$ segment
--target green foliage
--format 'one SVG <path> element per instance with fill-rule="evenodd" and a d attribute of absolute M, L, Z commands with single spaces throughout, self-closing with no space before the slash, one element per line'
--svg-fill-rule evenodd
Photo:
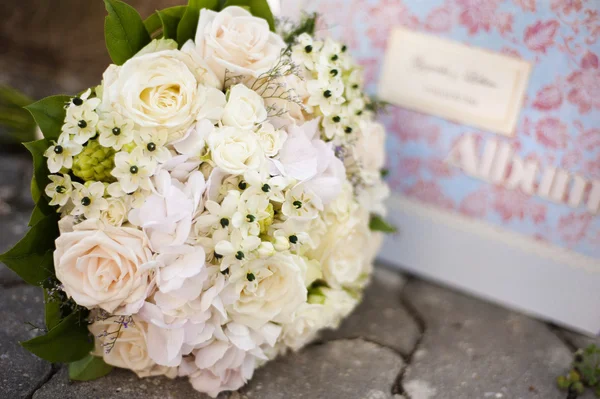
<path fill-rule="evenodd" d="M 572 368 L 566 376 L 559 376 L 557 379 L 557 386 L 561 389 L 569 391 L 569 397 L 574 399 L 585 392 L 587 386 L 594 392 L 596 396 L 600 398 L 600 348 L 593 344 L 585 349 L 580 349 L 575 353 Z"/>
<path fill-rule="evenodd" d="M 149 35 L 153 38 L 169 38 L 176 39 L 177 27 L 187 8 L 187 6 L 174 6 L 158 11 L 154 13 L 143 22 Z M 170 23 L 167 27 L 168 35 L 165 35 L 165 22 Z M 176 21 L 175 27 L 172 25 Z M 159 14 L 163 15 L 162 19 Z"/>
<path fill-rule="evenodd" d="M 82 312 L 75 312 L 66 317 L 57 325 L 46 334 L 21 343 L 23 347 L 42 359 L 55 363 L 70 363 L 81 359 L 88 355 L 93 348 L 93 340 L 89 335 L 86 322 Z"/>
<path fill-rule="evenodd" d="M 0 85 L 0 126 L 4 127 L 6 136 L 0 136 L 0 143 L 20 143 L 26 141 L 30 141 L 35 139 L 35 135 L 36 123 L 29 113 L 23 108 L 34 102 L 30 98 L 12 87 Z"/>
<path fill-rule="evenodd" d="M 105 36 L 106 46 L 110 56 L 115 64 L 121 65 L 131 58 L 146 45 L 151 41 L 150 37 L 139 14 L 134 8 L 119 0 L 104 0 L 108 14 L 105 19 Z"/>
<path fill-rule="evenodd" d="M 35 285 L 40 285 L 53 275 L 53 258 L 52 254 L 55 247 L 54 242 L 59 235 L 58 224 L 58 214 L 52 214 L 43 218 L 28 231 L 24 238 L 19 241 L 15 246 L 5 253 L 0 256 L 0 261 L 4 263 L 24 280 L 30 284 Z"/>
<path fill-rule="evenodd" d="M 223 8 L 230 6 L 238 6 L 246 8 L 250 11 L 252 15 L 265 19 L 268 23 L 271 31 L 275 31 L 275 20 L 267 1 L 268 0 L 227 0 L 224 5 Z"/>
<path fill-rule="evenodd" d="M 90 355 L 89 355 L 79 360 L 69 364 L 69 376 L 70 380 L 83 381 L 88 381 L 97 379 L 106 375 L 112 371 L 113 367 L 105 363 L 102 358 Z"/>
<path fill-rule="evenodd" d="M 205 8 L 212 10 L 216 10 L 219 4 L 218 0 L 189 0 L 187 7 L 177 28 L 177 42 L 181 48 L 189 39 L 194 39 L 196 32 L 201 9 Z"/>
<path fill-rule="evenodd" d="M 25 107 L 31 114 L 40 128 L 45 138 L 49 140 L 57 140 L 61 132 L 66 114 L 65 104 L 70 101 L 70 97 L 63 95 L 55 95 L 40 100 Z"/>
<path fill-rule="evenodd" d="M 397 229 L 393 226 L 384 220 L 381 216 L 377 215 L 371 215 L 371 217 L 369 225 L 370 230 L 375 231 L 377 231 L 387 233 L 396 233 Z"/>
<path fill-rule="evenodd" d="M 376 114 L 387 113 L 390 105 L 388 102 L 372 97 L 367 101 L 366 105 L 366 109 L 375 113 Z"/>
<path fill-rule="evenodd" d="M 317 21 L 318 15 L 317 13 L 312 13 L 310 14 L 303 14 L 299 22 L 286 32 L 284 32 L 282 36 L 285 42 L 289 45 L 293 44 L 297 37 L 302 34 L 306 33 L 310 35 L 314 35 Z"/>

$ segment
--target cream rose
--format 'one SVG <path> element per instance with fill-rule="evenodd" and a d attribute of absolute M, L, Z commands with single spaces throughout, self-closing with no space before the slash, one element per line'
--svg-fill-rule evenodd
<path fill-rule="evenodd" d="M 143 304 L 151 277 L 149 272 L 143 270 L 142 266 L 149 261 L 152 256 L 146 235 L 137 228 L 108 226 L 97 220 L 87 220 L 74 227 L 74 231 L 62 234 L 56 241 L 56 248 L 54 258 L 56 277 L 60 280 L 67 295 L 73 298 L 77 304 L 90 308 L 98 307 L 110 313 L 114 313 L 124 309 L 137 310 Z"/>
<path fill-rule="evenodd" d="M 321 263 L 324 279 L 332 288 L 340 288 L 345 287 L 354 288 L 363 286 L 366 281 L 366 274 L 370 270 L 372 261 L 371 256 L 372 252 L 371 247 L 372 234 L 369 228 L 369 216 L 363 209 L 356 209 L 347 220 L 340 222 L 334 220 L 329 226 L 326 234 L 322 238 L 318 248 L 309 255 Z"/>
<path fill-rule="evenodd" d="M 287 138 L 287 133 L 283 130 L 278 130 L 274 128 L 272 124 L 265 122 L 267 123 L 263 123 L 257 133 L 259 137 L 259 141 L 262 148 L 266 156 L 273 157 L 278 154 L 279 151 L 282 147 Z"/>
<path fill-rule="evenodd" d="M 248 75 L 257 77 L 275 65 L 285 44 L 280 36 L 270 31 L 268 24 L 264 19 L 252 16 L 249 12 L 240 7 L 228 7 L 219 13 L 206 9 L 201 10 L 195 41 L 196 49 L 220 78 L 224 79 L 226 70 L 230 75 Z"/>
<path fill-rule="evenodd" d="M 102 358 L 108 364 L 113 366 L 132 370 L 140 377 L 164 375 L 170 378 L 174 378 L 177 373 L 177 368 L 173 367 L 165 367 L 157 364 L 149 357 L 147 340 L 148 332 L 148 324 L 136 316 L 132 316 L 131 320 L 124 320 L 128 325 L 122 326 L 118 338 L 114 334 L 120 326 L 116 322 L 118 317 L 110 317 L 106 319 L 96 321 L 88 327 L 90 332 L 95 336 L 95 349 L 93 354 Z"/>
<path fill-rule="evenodd" d="M 258 169 L 262 163 L 264 155 L 258 141 L 257 135 L 253 131 L 243 130 L 233 127 L 224 127 L 215 130 L 209 135 L 207 141 L 213 160 L 218 167 L 227 172 L 234 175 L 240 175 L 249 170 Z"/>
<path fill-rule="evenodd" d="M 256 124 L 263 122 L 267 119 L 267 112 L 265 108 L 263 98 L 254 91 L 242 84 L 238 84 L 230 89 L 227 103 L 224 108 L 222 119 L 223 124 L 227 126 L 232 126 L 241 129 L 249 130 L 254 128 Z"/>
<path fill-rule="evenodd" d="M 201 105 L 199 91 L 199 85 L 205 82 L 205 74 L 210 74 L 194 58 L 182 51 L 174 50 L 164 50 L 133 57 L 120 67 L 112 66 L 103 74 L 103 95 L 102 108 L 112 107 L 141 127 L 163 127 L 175 132 L 179 132 L 188 128 L 196 118 Z"/>
<path fill-rule="evenodd" d="M 108 204 L 108 208 L 102 213 L 101 218 L 102 221 L 108 224 L 116 227 L 120 227 L 126 220 L 126 216 L 128 211 L 126 204 L 123 198 L 113 198 L 115 197 L 107 199 Z"/>
<path fill-rule="evenodd" d="M 277 323 L 287 323 L 291 321 L 295 312 L 301 304 L 305 303 L 307 298 L 307 290 L 305 284 L 307 269 L 306 262 L 299 256 L 279 253 L 267 259 L 258 259 L 248 262 L 243 270 L 232 273 L 230 283 L 224 290 L 223 295 L 224 301 L 228 308 L 228 312 L 234 321 L 258 329 L 271 321 Z"/>

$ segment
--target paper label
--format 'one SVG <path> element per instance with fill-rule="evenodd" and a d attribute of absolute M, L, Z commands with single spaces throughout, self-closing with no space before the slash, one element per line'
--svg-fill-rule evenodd
<path fill-rule="evenodd" d="M 469 46 L 434 36 L 420 33 L 401 28 L 394 28 L 389 41 L 379 86 L 379 98 L 402 107 L 442 117 L 459 123 L 473 126 L 508 136 L 513 135 L 522 105 L 531 67 L 529 62 L 516 58 Z"/>

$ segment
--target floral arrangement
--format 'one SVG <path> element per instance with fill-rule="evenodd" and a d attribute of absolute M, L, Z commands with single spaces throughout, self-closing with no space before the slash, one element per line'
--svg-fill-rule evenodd
<path fill-rule="evenodd" d="M 238 389 L 251 378 L 255 368 L 289 349 L 297 350 L 315 338 L 322 328 L 334 328 L 359 302 L 384 232 L 394 231 L 383 219 L 387 185 L 383 182 L 384 130 L 374 119 L 376 104 L 363 93 L 361 68 L 353 62 L 345 45 L 328 38 L 320 40 L 314 36 L 315 16 L 305 16 L 299 24 L 280 23 L 277 34 L 272 14 L 265 0 L 190 0 L 188 5 L 160 10 L 144 21 L 134 9 L 119 0 L 105 0 L 108 15 L 105 22 L 106 46 L 114 63 L 105 71 L 101 84 L 77 95 L 50 97 L 28 106 L 45 138 L 26 144 L 34 159 L 32 194 L 36 202 L 28 234 L 0 259 L 29 283 L 44 287 L 46 319 L 44 334 L 21 344 L 27 349 L 48 361 L 70 363 L 70 379 L 88 380 L 107 374 L 113 366 L 132 370 L 139 376 L 187 377 L 196 390 L 215 396 L 221 391 Z"/>

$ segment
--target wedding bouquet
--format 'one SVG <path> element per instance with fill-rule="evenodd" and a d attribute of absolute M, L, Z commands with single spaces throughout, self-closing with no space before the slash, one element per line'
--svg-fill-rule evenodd
<path fill-rule="evenodd" d="M 105 22 L 106 45 L 114 63 L 105 71 L 101 84 L 77 95 L 50 97 L 28 106 L 45 138 L 26 144 L 34 159 L 33 195 L 36 205 L 26 237 L 0 259 L 29 283 L 45 288 L 46 333 L 21 345 L 47 361 L 70 363 L 70 378 L 84 381 L 107 374 L 113 366 L 132 370 L 139 376 L 187 377 L 196 390 L 216 396 L 220 391 L 237 389 L 250 379 L 255 368 L 289 349 L 297 350 L 315 338 L 320 329 L 335 327 L 359 302 L 383 233 L 393 230 L 383 219 L 387 187 L 382 180 L 384 161 L 384 128 L 374 120 L 375 103 L 363 92 L 361 68 L 353 62 L 346 46 L 329 38 L 315 38 L 315 16 L 305 16 L 298 24 L 279 23 L 278 34 L 266 0 L 190 0 L 188 5 L 162 9 L 144 21 L 134 9 L 119 0 L 105 0 L 108 15 Z"/>

